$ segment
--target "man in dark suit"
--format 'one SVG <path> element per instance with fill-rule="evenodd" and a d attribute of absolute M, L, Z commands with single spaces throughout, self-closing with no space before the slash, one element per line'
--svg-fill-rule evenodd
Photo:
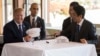
<path fill-rule="evenodd" d="M 85 11 L 84 7 L 80 6 L 75 6 L 77 7 L 73 7 L 72 16 L 74 19 L 72 20 L 76 23 L 72 23 L 67 29 L 66 27 L 66 30 L 61 32 L 61 35 L 67 36 L 71 42 L 72 41 L 84 43 L 89 43 L 96 44 L 97 40 L 96 34 L 94 33 L 96 33 L 96 29 L 92 23 L 85 19 L 84 20 Z"/>
<path fill-rule="evenodd" d="M 38 16 L 37 15 L 39 9 L 39 5 L 36 3 L 32 3 L 30 10 L 31 11 L 31 15 L 30 15 L 26 17 L 25 17 L 24 21 L 29 23 L 31 28 L 40 28 L 41 32 L 40 30 L 40 36 L 39 37 L 35 37 L 35 40 L 40 40 L 38 39 L 42 40 L 40 39 L 45 39 L 45 24 L 43 19 Z"/>
<path fill-rule="evenodd" d="M 23 9 L 22 8 L 18 8 L 14 10 L 14 19 L 10 22 L 5 25 L 3 29 L 3 34 L 4 38 L 3 36 L 4 42 L 5 43 L 10 43 L 17 42 L 30 41 L 31 39 L 31 37 L 26 34 L 26 30 L 30 28 L 29 27 L 28 23 L 24 22 L 23 21 L 24 18 L 22 17 L 24 16 Z"/>
<path fill-rule="evenodd" d="M 62 27 L 62 31 L 64 31 L 68 26 L 69 28 L 69 26 L 73 21 L 71 15 L 71 11 L 73 11 L 73 7 L 78 6 L 80 4 L 77 2 L 71 2 L 70 5 L 69 9 L 69 13 L 70 17 L 66 18 L 63 23 Z"/>

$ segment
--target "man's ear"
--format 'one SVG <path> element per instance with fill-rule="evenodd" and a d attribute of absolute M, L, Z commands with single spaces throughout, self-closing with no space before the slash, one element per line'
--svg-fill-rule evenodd
<path fill-rule="evenodd" d="M 30 10 L 31 12 L 31 7 Z"/>
<path fill-rule="evenodd" d="M 83 16 L 81 15 L 78 16 L 81 18 L 83 18 Z"/>

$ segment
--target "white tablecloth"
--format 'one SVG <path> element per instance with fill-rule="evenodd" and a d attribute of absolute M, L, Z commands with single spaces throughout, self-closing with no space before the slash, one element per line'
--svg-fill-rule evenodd
<path fill-rule="evenodd" d="M 94 45 L 90 44 L 83 44 L 71 42 L 67 43 L 58 43 L 54 40 L 44 40 L 42 41 L 35 41 L 34 43 L 30 42 L 17 43 L 5 44 L 3 48 L 2 55 L 3 56 L 97 56 L 96 50 Z M 46 41 L 50 42 L 48 43 L 46 43 Z"/>

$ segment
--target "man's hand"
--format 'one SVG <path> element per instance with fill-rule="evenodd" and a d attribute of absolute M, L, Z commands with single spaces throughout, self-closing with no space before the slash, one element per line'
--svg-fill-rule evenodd
<path fill-rule="evenodd" d="M 87 44 L 87 40 L 85 39 L 80 39 L 80 42 L 84 44 Z"/>
<path fill-rule="evenodd" d="M 61 32 L 56 32 L 55 34 L 54 32 L 54 37 L 55 37 L 59 36 Z"/>
<path fill-rule="evenodd" d="M 32 37 L 31 37 L 27 35 L 27 36 L 24 37 L 24 40 L 27 42 L 31 41 Z"/>

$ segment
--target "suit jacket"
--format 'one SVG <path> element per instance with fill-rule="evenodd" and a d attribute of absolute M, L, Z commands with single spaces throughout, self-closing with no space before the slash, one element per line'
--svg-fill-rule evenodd
<path fill-rule="evenodd" d="M 12 21 L 6 24 L 3 29 L 3 34 L 4 38 L 3 36 L 4 40 L 4 43 L 8 43 L 19 42 L 23 42 L 23 37 L 26 36 L 26 30 L 30 28 L 29 27 L 28 23 L 24 22 L 22 25 L 23 32 L 23 36 L 21 35 L 19 30 L 15 22 L 14 21 L 13 19 Z"/>
<path fill-rule="evenodd" d="M 37 27 L 41 29 L 40 34 L 40 39 L 45 39 L 45 24 L 43 19 L 39 17 L 38 16 L 36 21 L 37 25 L 36 27 Z M 30 16 L 26 16 L 28 17 L 25 17 L 24 21 L 29 23 L 31 28 Z"/>
<path fill-rule="evenodd" d="M 72 17 L 69 17 L 65 19 L 62 26 L 62 31 L 66 30 L 66 28 L 67 28 L 73 23 L 75 22 L 70 18 Z"/>
<path fill-rule="evenodd" d="M 66 30 L 61 32 L 61 35 L 67 36 L 71 42 L 72 41 L 80 42 L 80 39 L 85 38 L 88 42 L 89 43 L 96 43 L 97 42 L 96 29 L 92 23 L 84 19 L 84 20 L 80 29 L 80 32 L 78 34 L 78 39 L 76 41 L 75 39 L 76 25 L 77 24 L 73 23 L 67 28 L 66 29 Z"/>
<path fill-rule="evenodd" d="M 69 28 L 69 26 L 72 22 L 71 23 L 71 18 L 69 17 L 65 19 L 63 23 L 62 30 L 62 31 L 66 29 L 68 26 Z"/>

